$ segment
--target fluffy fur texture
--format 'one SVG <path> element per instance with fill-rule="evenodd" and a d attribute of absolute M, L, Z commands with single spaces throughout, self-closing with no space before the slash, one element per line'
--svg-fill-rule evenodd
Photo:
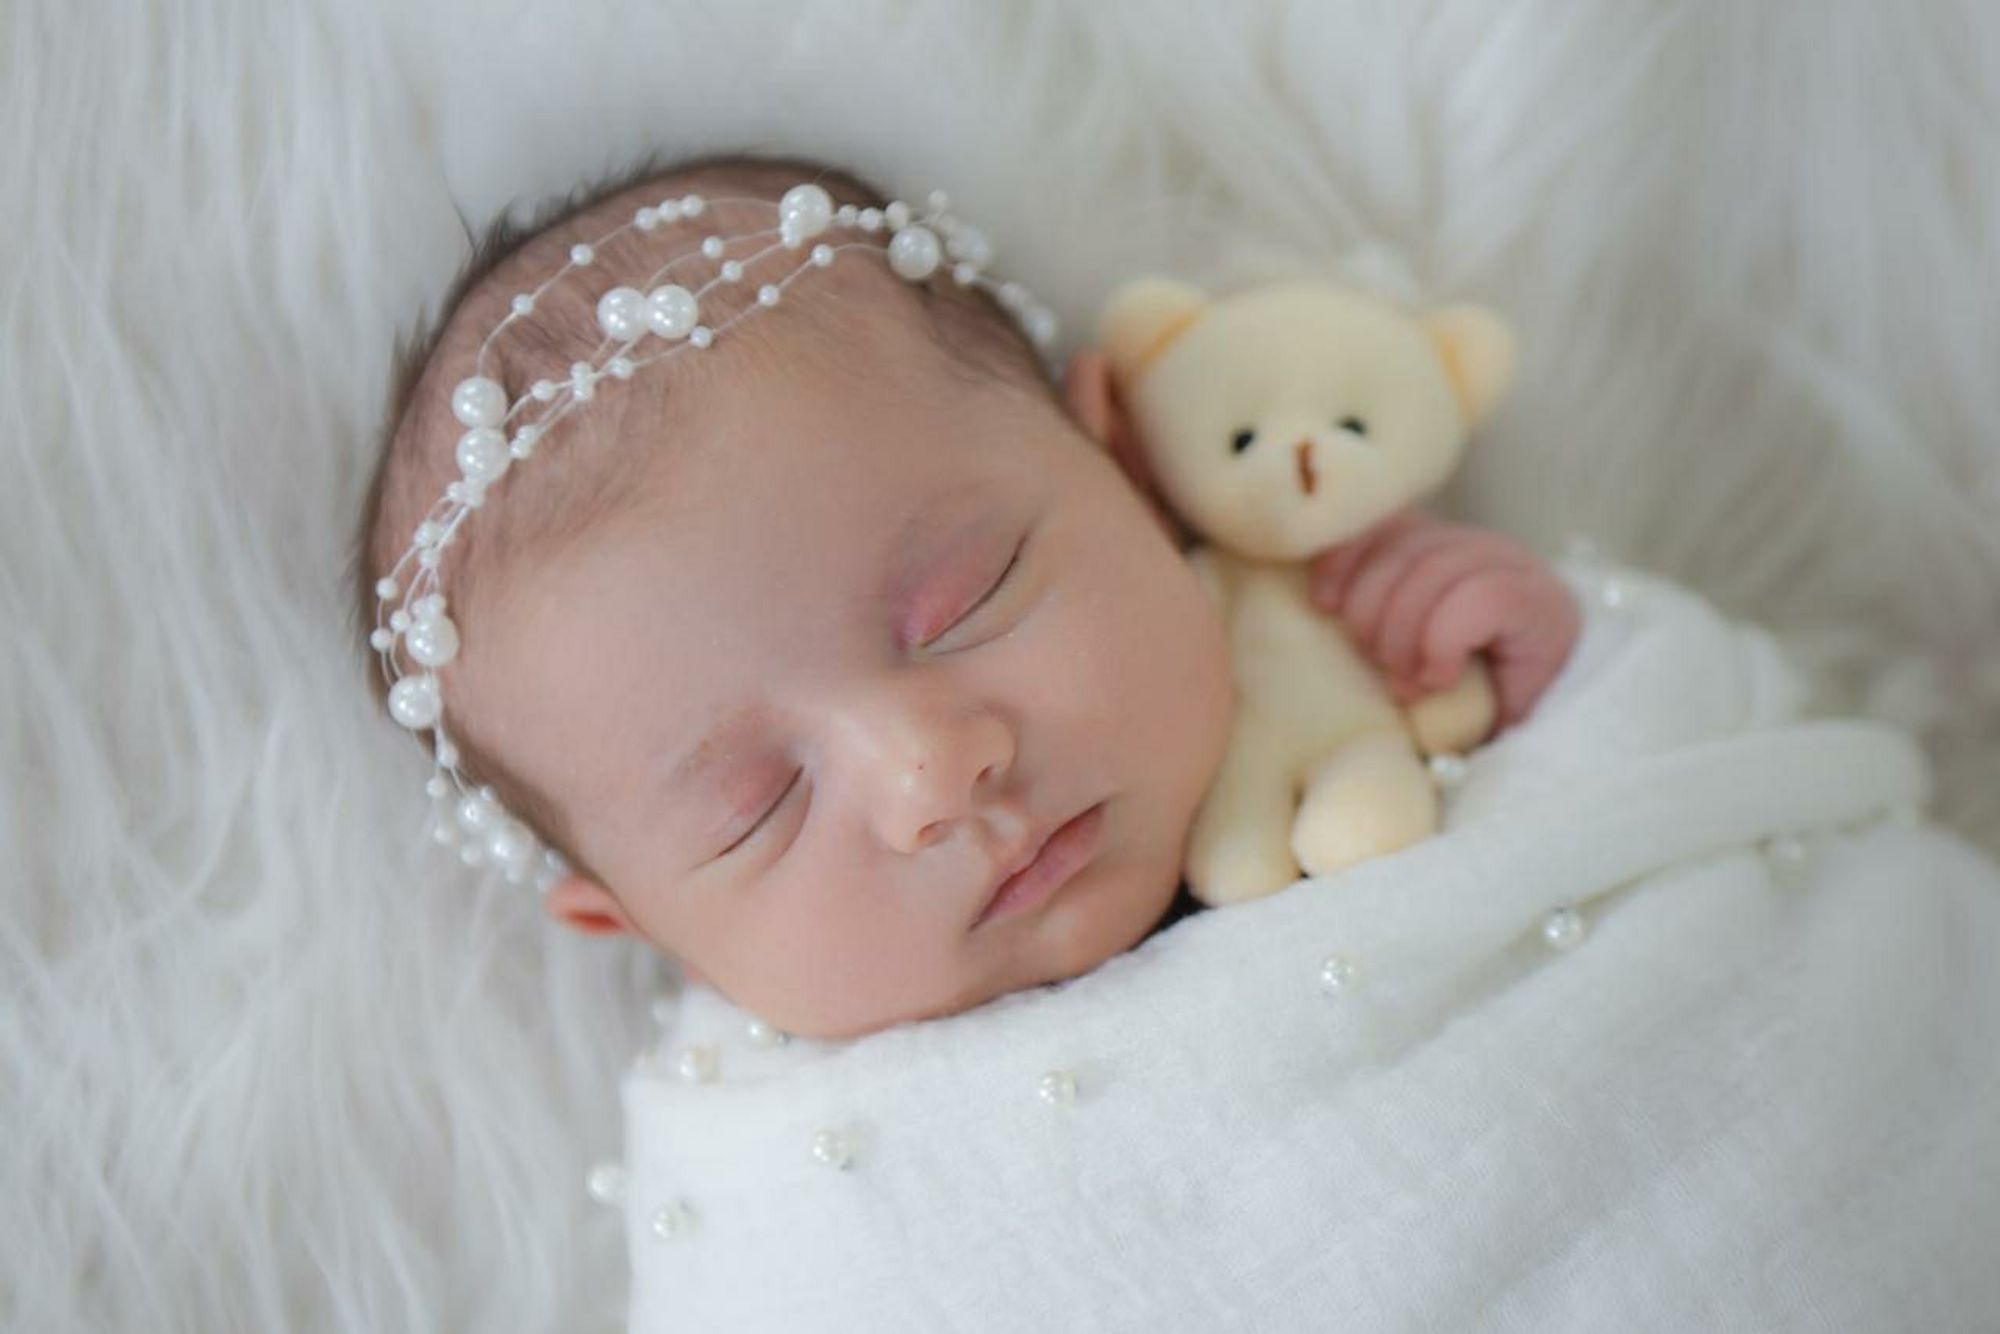
<path fill-rule="evenodd" d="M 20 1330 L 573 1329 L 615 1325 L 624 1290 L 616 1222 L 584 1199 L 582 1171 L 617 1143 L 616 1071 L 641 1039 L 655 964 L 630 947 L 559 940 L 520 893 L 473 882 L 426 851 L 418 825 L 422 760 L 369 702 L 346 600 L 348 547 L 395 336 L 445 286 L 472 224 L 645 152 L 760 147 L 826 155 L 909 190 L 942 183 L 1075 330 L 1120 278 L 1161 268 L 1213 285 L 1388 252 L 1414 296 L 1484 300 L 1517 321 L 1526 354 L 1519 387 L 1470 457 L 1457 507 L 1553 549 L 1574 530 L 1778 627 L 1817 667 L 1825 700 L 1917 725 L 1939 761 L 1945 815 L 2000 849 L 2000 523 L 2000 380 L 2000 177 L 1983 167 L 2000 132 L 2000 11 L 1974 0 L 1911 5 L 1423 4 L 878 0 L 810 7 L 620 2 L 535 5 L 22 1 L 0 16 L 1 476 L 0 754 L 6 755 L 0 923 L 0 1195 L 14 1212 L 0 1256 L 0 1321 Z"/>

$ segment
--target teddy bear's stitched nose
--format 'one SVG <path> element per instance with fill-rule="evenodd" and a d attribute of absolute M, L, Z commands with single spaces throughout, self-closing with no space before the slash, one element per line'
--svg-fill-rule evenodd
<path fill-rule="evenodd" d="M 1305 495 L 1312 496 L 1316 490 L 1316 473 L 1312 460 L 1312 444 L 1310 439 L 1302 439 L 1295 445 L 1295 457 L 1300 487 Z"/>

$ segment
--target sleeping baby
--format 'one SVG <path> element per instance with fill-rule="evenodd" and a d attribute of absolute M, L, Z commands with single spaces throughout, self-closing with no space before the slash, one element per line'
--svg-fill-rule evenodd
<path fill-rule="evenodd" d="M 1043 374 L 1053 321 L 1027 291 L 990 273 L 990 244 L 936 195 L 916 209 L 814 164 L 724 160 L 630 178 L 481 249 L 403 377 L 362 531 L 363 603 L 389 713 L 429 743 L 436 834 L 465 861 L 541 887 L 550 914 L 582 931 L 632 934 L 677 963 L 683 982 L 624 1084 L 625 1158 L 592 1182 L 624 1202 L 632 1329 L 1184 1331 L 1354 1329 L 1983 1329 L 2000 1301 L 1989 1241 L 2000 1221 L 2000 971 L 2000 874 L 1917 817 L 1929 774 L 1910 738 L 1879 724 L 1805 717 L 1803 680 L 1770 637 L 1661 580 L 1572 560 L 1550 569 L 1507 540 L 1406 510 L 1315 559 L 1311 592 L 1407 703 L 1484 676 L 1502 733 L 1459 761 L 1438 835 L 1255 901 L 1197 914 L 1180 879 L 1240 705 L 1221 615 L 1156 503 L 1132 423 L 1159 400 L 1121 399 L 1104 354 L 1078 352 L 1059 391 Z"/>
<path fill-rule="evenodd" d="M 1028 332 L 1046 337 L 1049 317 L 1018 288 L 985 277 L 986 240 L 963 223 L 942 237 L 850 176 L 806 163 L 727 160 L 649 174 L 598 191 L 524 237 L 496 237 L 478 255 L 402 378 L 362 531 L 363 599 L 397 720 L 434 735 L 443 826 L 474 860 L 539 864 L 549 912 L 579 930 L 634 934 L 678 962 L 684 974 L 789 1035 L 850 1038 L 1089 973 L 1188 907 L 1175 899 L 1189 825 L 1221 759 L 1233 696 L 1221 622 L 1158 509 L 1101 355 L 1078 353 L 1057 391 Z M 1492 667 L 1503 725 L 1523 718 L 1567 657 L 1578 621 L 1569 589 L 1525 549 L 1501 537 L 1408 511 L 1320 558 L 1313 588 L 1407 700 L 1453 684 L 1475 651 Z"/>

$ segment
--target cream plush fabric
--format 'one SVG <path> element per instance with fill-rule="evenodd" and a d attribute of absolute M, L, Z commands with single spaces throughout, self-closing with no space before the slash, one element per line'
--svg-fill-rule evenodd
<path fill-rule="evenodd" d="M 1937 766 L 1937 810 L 1961 832 L 1999 848 L 2000 478 L 1992 425 L 2000 419 L 2000 175 L 1982 169 L 2000 132 L 2000 12 L 1977 0 L 1906 5 L 1284 0 L 847 1 L 816 6 L 621 0 L 535 5 L 487 0 L 17 0 L 0 23 L 0 1041 L 0 1324 L 28 1331 L 593 1330 L 621 1323 L 627 1278 L 617 1220 L 585 1199 L 583 1171 L 619 1145 L 618 1075 L 644 1037 L 660 967 L 631 948 L 557 939 L 527 900 L 433 858 L 417 825 L 422 759 L 365 698 L 346 562 L 396 336 L 444 289 L 475 225 L 642 154 L 751 145 L 833 157 L 908 191 L 942 184 L 993 237 L 1000 260 L 1081 330 L 1117 281 L 1153 270 L 1220 287 L 1374 250 L 1419 300 L 1488 302 L 1522 333 L 1522 378 L 1471 453 L 1455 508 L 1556 551 L 1572 531 L 1778 628 L 1810 667 L 1815 700 L 1916 726 Z M 1876 999 L 1860 962 L 1846 985 Z"/>

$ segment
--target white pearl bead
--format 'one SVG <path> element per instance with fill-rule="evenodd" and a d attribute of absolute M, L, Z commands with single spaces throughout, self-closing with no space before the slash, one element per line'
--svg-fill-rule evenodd
<path fill-rule="evenodd" d="M 487 851 L 495 863 L 514 871 L 522 870 L 535 851 L 535 839 L 520 822 L 503 818 L 488 838 Z"/>
<path fill-rule="evenodd" d="M 698 349 L 707 349 L 713 341 L 713 332 L 705 326 L 696 325 L 688 335 L 688 342 Z"/>
<path fill-rule="evenodd" d="M 942 252 L 937 236 L 929 228 L 920 226 L 906 226 L 897 231 L 888 248 L 889 265 L 899 276 L 912 281 L 925 279 L 938 268 Z"/>
<path fill-rule="evenodd" d="M 801 184 L 790 189 L 779 199 L 780 236 L 787 247 L 794 247 L 826 230 L 833 217 L 833 203 L 827 192 L 817 184 Z"/>
<path fill-rule="evenodd" d="M 1324 991 L 1333 994 L 1340 994 L 1352 990 L 1360 980 L 1359 964 L 1345 956 L 1333 955 L 1324 960 L 1319 971 L 1319 984 Z"/>
<path fill-rule="evenodd" d="M 426 674 L 401 678 L 389 691 L 388 704 L 393 718 L 400 725 L 413 730 L 424 728 L 435 722 L 441 711 L 441 697 L 436 677 Z"/>
<path fill-rule="evenodd" d="M 1428 758 L 1427 766 L 1432 777 L 1439 788 L 1450 790 L 1459 787 L 1467 777 L 1468 769 L 1467 761 L 1460 755 L 1449 753 L 1439 753 Z"/>
<path fill-rule="evenodd" d="M 1045 1074 L 1038 1083 L 1037 1092 L 1042 1101 L 1053 1106 L 1065 1106 L 1074 1102 L 1077 1095 L 1077 1082 L 1073 1074 L 1066 1070 L 1056 1070 Z"/>
<path fill-rule="evenodd" d="M 507 469 L 512 459 L 506 439 L 496 428 L 481 427 L 468 431 L 459 438 L 455 453 L 457 465 L 467 481 L 475 485 L 483 485 L 500 477 Z"/>
<path fill-rule="evenodd" d="M 593 397 L 596 375 L 589 363 L 578 361 L 571 366 L 570 392 L 575 401 L 587 401 Z"/>
<path fill-rule="evenodd" d="M 443 535 L 444 529 L 434 521 L 426 520 L 418 525 L 414 534 L 414 542 L 419 547 L 435 545 Z"/>
<path fill-rule="evenodd" d="M 750 1018 L 745 1025 L 746 1035 L 753 1045 L 768 1048 L 784 1045 L 788 1040 L 788 1035 L 760 1018 Z"/>
<path fill-rule="evenodd" d="M 860 210 L 853 204 L 843 204 L 836 210 L 834 220 L 837 225 L 843 227 L 852 227 L 856 225 Z"/>
<path fill-rule="evenodd" d="M 733 260 L 725 261 L 720 267 L 719 274 L 722 281 L 732 283 L 739 281 L 743 274 L 743 266 L 740 262 Z"/>
<path fill-rule="evenodd" d="M 414 618 L 419 621 L 442 616 L 446 610 L 445 598 L 439 593 L 430 593 L 419 599 L 414 603 L 411 609 Z"/>
<path fill-rule="evenodd" d="M 641 207 L 634 214 L 633 225 L 643 232 L 650 232 L 657 226 L 658 216 L 654 209 L 647 207 Z"/>
<path fill-rule="evenodd" d="M 816 266 L 824 268 L 829 266 L 834 262 L 835 252 L 831 246 L 822 244 L 814 247 L 810 253 L 810 260 Z"/>
<path fill-rule="evenodd" d="M 1011 310 L 1019 310 L 1027 301 L 1027 291 L 1017 282 L 1009 281 L 1001 284 L 996 297 L 1004 307 Z"/>
<path fill-rule="evenodd" d="M 375 585 L 375 592 L 378 599 L 386 600 L 396 597 L 400 591 L 399 587 L 395 580 L 385 577 L 378 580 Z"/>
<path fill-rule="evenodd" d="M 545 379 L 536 381 L 531 387 L 530 393 L 533 398 L 541 402 L 548 402 L 553 400 L 560 391 L 560 386 L 554 381 Z"/>
<path fill-rule="evenodd" d="M 460 640 L 454 622 L 445 616 L 437 615 L 419 620 L 404 633 L 404 645 L 410 657 L 420 665 L 436 668 L 449 664 L 459 652 Z"/>
<path fill-rule="evenodd" d="M 977 278 L 978 272 L 974 266 L 968 263 L 958 263 L 952 270 L 952 278 L 958 286 L 971 286 Z"/>
<path fill-rule="evenodd" d="M 759 305 L 769 308 L 778 304 L 781 296 L 780 288 L 775 285 L 767 284 L 760 287 L 758 294 Z"/>
<path fill-rule="evenodd" d="M 685 1083 L 710 1083 L 716 1078 L 719 1063 L 716 1048 L 705 1045 L 695 1045 L 687 1048 L 680 1053 L 676 1065 L 677 1074 Z"/>
<path fill-rule="evenodd" d="M 646 330 L 646 296 L 633 287 L 618 286 L 604 293 L 596 306 L 596 315 L 601 331 L 610 339 L 617 342 L 628 342 L 641 336 Z"/>
<path fill-rule="evenodd" d="M 883 212 L 879 209 L 871 207 L 862 209 L 858 217 L 858 225 L 863 232 L 872 233 L 879 231 L 883 224 L 884 220 Z"/>
<path fill-rule="evenodd" d="M 573 265 L 580 267 L 589 267 L 594 261 L 595 255 L 594 248 L 587 244 L 580 243 L 573 246 L 570 251 L 570 260 Z"/>
<path fill-rule="evenodd" d="M 677 285 L 665 285 L 652 290 L 647 299 L 647 319 L 649 326 L 656 335 L 666 339 L 678 339 L 686 336 L 697 322 L 699 310 L 697 298 L 685 288 Z"/>
<path fill-rule="evenodd" d="M 683 1201 L 674 1201 L 655 1210 L 649 1220 L 649 1229 L 656 1240 L 670 1241 L 683 1236 L 692 1230 L 694 1221 L 691 1209 Z"/>
<path fill-rule="evenodd" d="M 1783 834 L 1772 839 L 1765 845 L 1765 853 L 1770 863 L 1773 879 L 1782 888 L 1796 888 L 1803 880 L 1810 854 L 1805 842 L 1795 834 Z"/>
<path fill-rule="evenodd" d="M 954 231 L 947 245 L 947 252 L 952 258 L 977 267 L 985 266 L 991 259 L 991 247 L 985 235 L 975 227 L 960 224 Z"/>
<path fill-rule="evenodd" d="M 532 457 L 541 433 L 539 426 L 529 425 L 521 428 L 512 439 L 509 447 L 511 455 L 518 460 L 525 460 Z"/>
<path fill-rule="evenodd" d="M 426 781 L 425 788 L 427 795 L 435 799 L 440 799 L 446 796 L 450 788 L 448 780 L 443 775 L 435 775 Z"/>
<path fill-rule="evenodd" d="M 461 381 L 454 388 L 451 401 L 453 414 L 461 423 L 469 427 L 483 427 L 495 425 L 503 418 L 507 407 L 506 395 L 501 385 L 490 377 L 476 376 Z"/>
<path fill-rule="evenodd" d="M 615 1206 L 622 1202 L 626 1187 L 626 1172 L 620 1164 L 606 1162 L 593 1165 L 586 1179 L 586 1188 L 591 1198 L 598 1203 L 607 1206 Z"/>
<path fill-rule="evenodd" d="M 946 191 L 939 189 L 934 189 L 927 194 L 927 205 L 934 212 L 942 212 L 949 207 L 949 197 Z"/>
<path fill-rule="evenodd" d="M 680 209 L 683 216 L 690 218 L 699 217 L 705 211 L 706 203 L 705 199 L 699 193 L 690 193 L 683 196 L 680 201 Z"/>
<path fill-rule="evenodd" d="M 655 211 L 660 221 L 665 222 L 677 221 L 681 215 L 681 208 L 679 199 L 667 199 L 659 202 L 656 206 Z"/>
<path fill-rule="evenodd" d="M 449 769 L 456 769 L 460 758 L 458 749 L 449 739 L 440 739 L 435 748 L 434 755 L 437 763 Z"/>
<path fill-rule="evenodd" d="M 721 236 L 711 235 L 704 238 L 700 247 L 702 255 L 711 260 L 718 260 L 725 254 L 726 244 Z"/>
<path fill-rule="evenodd" d="M 1023 327 L 1032 342 L 1041 348 L 1054 343 L 1058 330 L 1058 322 L 1053 312 L 1046 307 L 1036 306 L 1027 310 L 1022 316 Z"/>
<path fill-rule="evenodd" d="M 533 311 L 535 304 L 534 297 L 530 294 L 524 293 L 515 295 L 510 301 L 510 311 L 516 316 L 524 317 Z"/>
<path fill-rule="evenodd" d="M 373 630 L 369 637 L 370 647 L 379 652 L 386 652 L 393 645 L 394 635 L 385 627 Z"/>
<path fill-rule="evenodd" d="M 420 551 L 418 558 L 419 565 L 425 569 L 435 569 L 439 562 L 441 548 L 431 548 Z M 450 488 L 447 488 L 449 498 Z"/>
<path fill-rule="evenodd" d="M 902 229 L 909 226 L 911 219 L 910 207 L 900 199 L 887 204 L 882 213 L 884 221 L 893 229 Z"/>
<path fill-rule="evenodd" d="M 412 618 L 408 611 L 399 609 L 391 613 L 389 620 L 389 629 L 399 635 L 409 628 L 412 623 Z"/>
<path fill-rule="evenodd" d="M 492 828 L 500 817 L 497 807 L 482 794 L 467 794 L 459 803 L 456 810 L 456 818 L 461 828 L 468 833 L 483 833 Z"/>
<path fill-rule="evenodd" d="M 1541 930 L 1544 940 L 1551 948 L 1566 952 L 1574 949 L 1581 944 L 1587 932 L 1587 926 L 1581 914 L 1571 907 L 1562 906 L 1549 913 L 1543 922 Z"/>
<path fill-rule="evenodd" d="M 837 1170 L 846 1170 L 851 1167 L 853 1160 L 852 1150 L 844 1137 L 832 1130 L 822 1130 L 815 1133 L 812 1140 L 812 1154 L 818 1161 Z"/>
<path fill-rule="evenodd" d="M 626 356 L 617 356 L 610 359 L 606 365 L 606 371 L 612 376 L 620 380 L 629 380 L 635 372 L 635 364 Z"/>

